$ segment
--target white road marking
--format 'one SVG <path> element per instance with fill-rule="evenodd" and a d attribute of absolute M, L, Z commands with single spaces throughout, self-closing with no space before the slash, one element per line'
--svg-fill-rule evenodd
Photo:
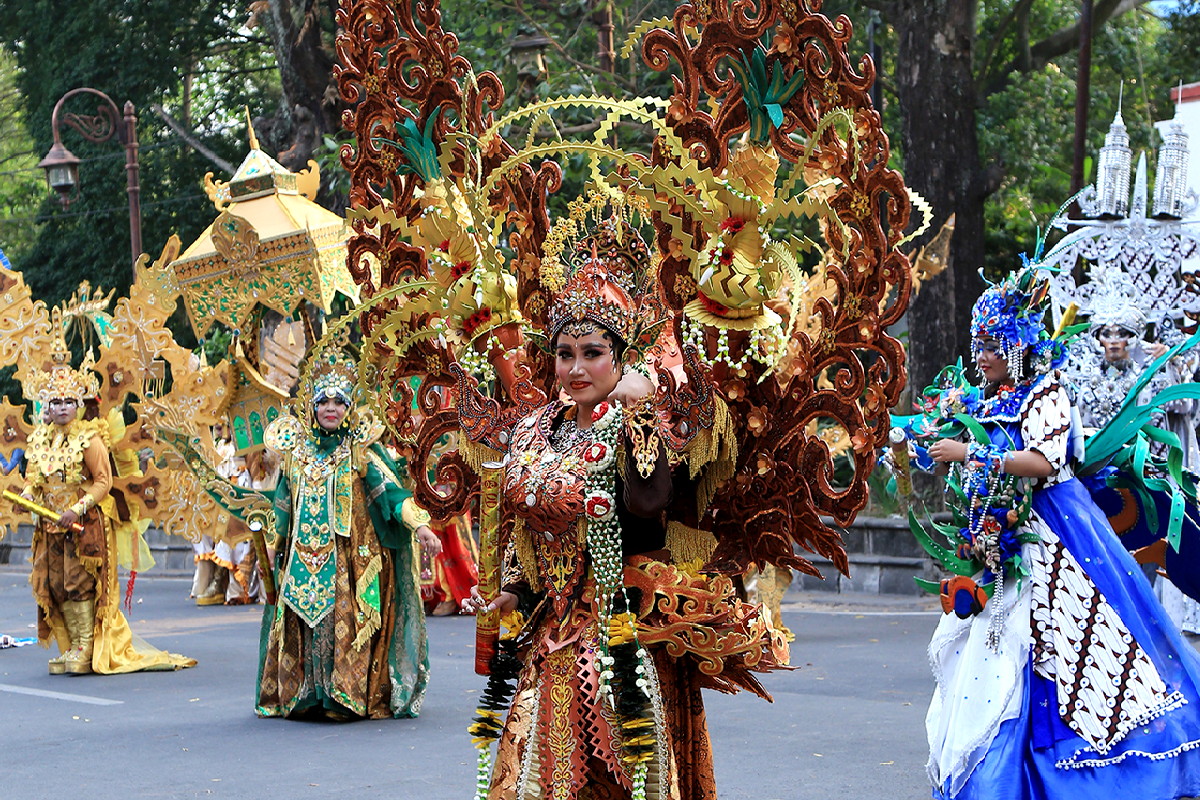
<path fill-rule="evenodd" d="M 36 689 L 6 684 L 0 684 L 0 692 L 6 692 L 88 704 L 104 706 L 123 704 L 124 701 L 60 692 Z"/>

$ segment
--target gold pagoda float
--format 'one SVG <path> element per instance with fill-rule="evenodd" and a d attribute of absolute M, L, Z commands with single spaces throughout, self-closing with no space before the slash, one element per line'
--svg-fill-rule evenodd
<path fill-rule="evenodd" d="M 320 334 L 338 295 L 357 305 L 360 291 L 347 269 L 347 242 L 351 233 L 343 218 L 313 202 L 320 182 L 316 162 L 300 173 L 292 173 L 262 151 L 251 126 L 250 151 L 229 182 L 214 181 L 210 172 L 205 177 L 205 189 L 219 214 L 209 227 L 170 264 L 174 283 L 163 289 L 180 295 L 195 334 L 203 339 L 217 321 L 231 329 L 235 337 L 230 358 L 234 361 L 233 390 L 226 412 L 237 453 L 242 456 L 261 449 L 264 428 L 277 416 L 297 384 L 301 360 Z"/>

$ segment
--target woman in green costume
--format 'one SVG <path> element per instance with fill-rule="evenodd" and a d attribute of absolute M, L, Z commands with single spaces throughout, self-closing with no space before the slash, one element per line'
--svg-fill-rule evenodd
<path fill-rule="evenodd" d="M 263 717 L 352 719 L 418 716 L 425 691 L 429 669 L 425 623 L 419 588 L 415 538 L 432 557 L 440 550 L 440 542 L 428 526 L 429 515 L 417 507 L 399 478 L 404 472 L 378 442 L 384 427 L 367 413 L 353 413 L 354 365 L 338 352 L 318 355 L 309 400 L 310 424 L 289 415 L 277 419 L 266 431 L 266 444 L 285 455 L 274 503 L 278 537 L 278 599 L 264 612 L 256 710 Z"/>

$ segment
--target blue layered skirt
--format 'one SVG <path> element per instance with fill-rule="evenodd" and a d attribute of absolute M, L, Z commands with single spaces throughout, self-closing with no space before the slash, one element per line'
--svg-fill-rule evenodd
<path fill-rule="evenodd" d="M 1034 639 L 1030 615 L 1035 579 L 1010 580 L 981 614 L 964 621 L 950 614 L 942 620 L 930 646 L 930 660 L 939 684 L 927 720 L 931 752 L 929 768 L 934 797 L 970 800 L 1081 799 L 1123 796 L 1140 800 L 1163 800 L 1200 795 L 1200 658 L 1174 628 L 1133 558 L 1122 545 L 1080 481 L 1072 479 L 1034 492 L 1034 515 L 1052 532 L 1118 616 L 1165 683 L 1167 700 L 1099 752 L 1062 720 L 1056 679 L 1041 675 L 1033 666 Z M 989 625 L 1001 637 L 999 650 L 986 644 Z M 1026 545 L 1026 562 L 1037 555 L 1027 551 L 1037 545 Z"/>

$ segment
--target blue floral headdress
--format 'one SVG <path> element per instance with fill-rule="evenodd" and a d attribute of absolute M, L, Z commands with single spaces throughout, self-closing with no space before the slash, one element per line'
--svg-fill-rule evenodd
<path fill-rule="evenodd" d="M 1050 283 L 1039 264 L 1022 255 L 1023 266 L 987 289 L 974 304 L 971 321 L 972 355 L 978 356 L 980 338 L 994 338 L 1000 345 L 1012 376 L 1017 379 L 1024 371 L 1024 360 L 1028 349 L 1036 372 L 1044 372 L 1061 364 L 1066 354 L 1061 342 L 1051 338 L 1045 327 L 1044 320 Z"/>

